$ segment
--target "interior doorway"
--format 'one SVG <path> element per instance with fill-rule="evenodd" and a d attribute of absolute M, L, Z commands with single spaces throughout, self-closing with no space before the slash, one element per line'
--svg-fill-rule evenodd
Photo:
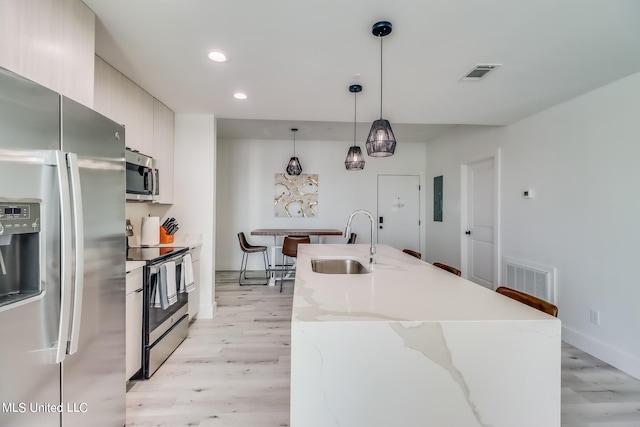
<path fill-rule="evenodd" d="M 420 232 L 421 228 L 420 219 L 420 177 L 416 175 L 378 175 L 377 220 L 378 224 L 377 237 L 378 243 L 386 244 L 397 249 L 410 249 L 420 252 Z"/>
<path fill-rule="evenodd" d="M 499 161 L 499 155 L 495 154 L 463 165 L 462 170 L 463 195 L 462 199 L 464 204 L 462 211 L 462 265 L 463 275 L 468 279 L 476 283 L 493 290 L 499 281 Z"/>

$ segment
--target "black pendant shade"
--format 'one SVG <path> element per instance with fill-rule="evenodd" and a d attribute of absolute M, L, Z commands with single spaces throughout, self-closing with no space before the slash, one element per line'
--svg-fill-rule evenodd
<path fill-rule="evenodd" d="M 358 146 L 350 146 L 345 162 L 346 169 L 351 171 L 358 170 L 363 170 L 365 165 L 364 157 L 360 147 Z"/>
<path fill-rule="evenodd" d="M 287 166 L 286 170 L 287 174 L 292 175 L 300 175 L 302 171 L 302 168 L 300 163 L 298 157 L 291 157 Z"/>
<path fill-rule="evenodd" d="M 356 145 L 357 111 L 357 105 L 356 100 L 358 92 L 362 91 L 362 85 L 352 85 L 349 87 L 349 91 L 354 94 L 354 145 L 350 147 L 347 156 L 345 160 L 345 168 L 350 171 L 363 170 L 365 165 L 365 161 L 360 147 Z"/>
<path fill-rule="evenodd" d="M 374 24 L 372 28 L 373 35 L 380 38 L 380 68 L 381 72 L 380 89 L 380 119 L 374 121 L 366 141 L 366 147 L 368 155 L 374 157 L 387 157 L 394 154 L 396 145 L 396 140 L 388 120 L 382 118 L 382 96 L 383 92 L 382 55 L 382 38 L 391 33 L 392 29 L 391 23 L 386 21 L 382 21 Z"/>
<path fill-rule="evenodd" d="M 290 159 L 288 164 L 286 168 L 286 173 L 293 176 L 301 175 L 302 169 L 299 159 L 295 155 L 295 133 L 299 129 L 295 128 L 290 129 L 292 130 L 294 137 L 294 151 L 293 155 Z"/>
<path fill-rule="evenodd" d="M 366 142 L 366 148 L 369 156 L 376 157 L 387 157 L 394 154 L 396 145 L 396 141 L 389 121 L 383 118 L 376 120 L 373 123 Z"/>

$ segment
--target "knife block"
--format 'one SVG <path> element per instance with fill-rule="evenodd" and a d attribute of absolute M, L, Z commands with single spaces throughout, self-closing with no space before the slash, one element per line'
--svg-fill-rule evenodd
<path fill-rule="evenodd" d="M 160 229 L 160 239 L 159 239 L 161 244 L 173 243 L 174 241 L 174 235 L 168 235 L 164 227 L 161 226 Z"/>

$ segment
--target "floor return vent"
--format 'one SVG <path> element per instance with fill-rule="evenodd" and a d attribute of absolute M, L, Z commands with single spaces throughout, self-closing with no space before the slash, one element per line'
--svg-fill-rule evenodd
<path fill-rule="evenodd" d="M 554 267 L 547 266 L 526 261 L 508 257 L 503 257 L 504 274 L 505 282 L 503 285 L 535 296 L 555 304 L 555 280 L 556 272 Z"/>

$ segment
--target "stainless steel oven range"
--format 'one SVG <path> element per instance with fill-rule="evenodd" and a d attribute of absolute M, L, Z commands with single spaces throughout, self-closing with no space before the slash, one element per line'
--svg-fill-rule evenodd
<path fill-rule="evenodd" d="M 140 248 L 128 248 L 127 253 L 127 261 L 145 261 L 143 296 L 144 306 L 143 311 L 142 374 L 143 378 L 150 378 L 153 374 L 181 343 L 188 336 L 188 294 L 176 290 L 175 295 L 175 300 L 171 305 L 159 304 L 158 295 L 162 295 L 161 287 L 173 286 L 179 282 L 184 257 L 188 252 L 188 248 L 170 247 L 144 247 Z M 163 266 L 174 268 L 175 281 L 171 280 L 168 285 L 161 282 L 167 279 L 160 276 Z"/>

